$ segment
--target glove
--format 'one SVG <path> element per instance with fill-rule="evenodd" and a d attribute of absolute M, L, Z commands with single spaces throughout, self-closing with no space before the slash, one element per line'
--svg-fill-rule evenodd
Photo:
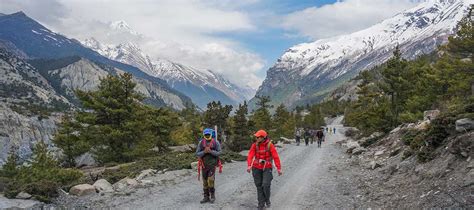
<path fill-rule="evenodd" d="M 247 171 L 249 174 L 250 172 L 252 167 L 250 166 L 248 166 Z"/>
<path fill-rule="evenodd" d="M 278 170 L 278 175 L 281 176 L 283 174 L 281 170 Z"/>

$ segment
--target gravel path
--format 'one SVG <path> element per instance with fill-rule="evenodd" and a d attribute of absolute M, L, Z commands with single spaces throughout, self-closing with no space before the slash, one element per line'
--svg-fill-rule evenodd
<path fill-rule="evenodd" d="M 337 127 L 337 134 L 328 135 L 321 149 L 315 144 L 307 146 L 284 145 L 279 151 L 283 167 L 283 176 L 278 176 L 274 170 L 274 178 L 272 184 L 272 209 L 303 209 L 326 208 L 350 208 L 361 207 L 353 204 L 358 203 L 357 186 L 353 173 L 348 167 L 349 163 L 346 156 L 334 142 L 342 139 L 344 130 L 340 124 L 342 118 L 336 118 L 329 127 Z M 189 170 L 182 170 L 168 174 L 174 177 L 168 182 L 161 180 L 161 185 L 145 188 L 141 188 L 128 195 L 118 196 L 99 196 L 95 199 L 89 200 L 93 207 L 104 207 L 138 209 L 256 209 L 256 189 L 254 185 L 252 176 L 246 172 L 246 162 L 237 162 L 224 165 L 224 172 L 216 176 L 216 202 L 212 204 L 200 204 L 199 202 L 202 198 L 202 185 L 197 179 L 196 172 Z"/>

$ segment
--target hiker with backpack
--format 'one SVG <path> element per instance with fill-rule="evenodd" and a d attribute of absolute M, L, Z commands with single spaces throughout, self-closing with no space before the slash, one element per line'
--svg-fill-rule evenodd
<path fill-rule="evenodd" d="M 309 128 L 306 128 L 304 132 L 304 138 L 306 147 L 307 146 L 309 145 L 309 139 L 311 138 L 311 134 Z"/>
<path fill-rule="evenodd" d="M 222 166 L 219 157 L 221 153 L 221 148 L 219 142 L 215 138 L 215 131 L 209 128 L 205 128 L 203 132 L 203 137 L 197 146 L 196 156 L 199 158 L 198 163 L 198 178 L 202 168 L 203 193 L 204 197 L 200 202 L 203 203 L 211 202 L 212 204 L 215 200 L 215 177 L 216 167 L 219 167 L 219 172 L 222 172 Z"/>
<path fill-rule="evenodd" d="M 302 134 L 301 130 L 298 128 L 296 128 L 295 137 L 296 143 L 298 147 L 300 143 L 300 141 Z"/>
<path fill-rule="evenodd" d="M 324 134 L 322 130 L 318 130 L 316 133 L 316 135 L 318 139 L 317 141 L 318 147 L 319 149 L 321 146 L 321 144 L 323 140 L 324 136 Z"/>
<path fill-rule="evenodd" d="M 247 171 L 248 173 L 252 172 L 255 184 L 257 188 L 258 204 L 258 209 L 262 209 L 270 207 L 271 204 L 270 199 L 270 192 L 271 182 L 273 178 L 272 172 L 273 168 L 273 161 L 277 169 L 278 175 L 282 175 L 280 160 L 279 156 L 274 146 L 268 137 L 267 133 L 263 130 L 258 130 L 254 135 L 256 138 L 256 142 L 252 144 L 248 154 L 247 160 L 248 166 Z"/>

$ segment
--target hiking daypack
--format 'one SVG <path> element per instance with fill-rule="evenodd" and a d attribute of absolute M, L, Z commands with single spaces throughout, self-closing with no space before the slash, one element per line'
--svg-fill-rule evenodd
<path fill-rule="evenodd" d="M 201 157 L 199 157 L 198 160 L 198 168 L 197 166 L 198 174 L 198 180 L 200 180 L 200 175 L 201 169 L 205 168 L 204 167 L 204 163 Z M 217 158 L 217 166 L 215 167 L 219 167 L 219 173 L 222 173 L 222 168 L 223 170 L 222 163 L 219 157 L 215 157 Z M 203 148 L 207 147 L 207 140 L 203 139 L 202 138 L 201 142 L 200 142 Z M 214 138 L 212 138 L 210 143 L 209 146 L 211 149 L 216 143 Z"/>
<path fill-rule="evenodd" d="M 301 131 L 299 130 L 296 131 L 296 136 L 299 137 L 301 137 Z"/>

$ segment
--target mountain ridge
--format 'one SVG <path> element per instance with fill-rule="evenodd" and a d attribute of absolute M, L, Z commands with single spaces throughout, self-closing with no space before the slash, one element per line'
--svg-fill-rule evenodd
<path fill-rule="evenodd" d="M 296 45 L 288 49 L 267 72 L 267 77 L 259 88 L 256 95 L 267 95 L 271 97 L 273 104 L 283 103 L 289 107 L 321 101 L 329 92 L 355 76 L 359 72 L 376 66 L 387 60 L 396 46 L 399 46 L 405 58 L 412 59 L 422 54 L 430 53 L 438 46 L 447 41 L 447 37 L 452 34 L 457 23 L 466 13 L 468 7 L 472 0 L 461 1 L 457 0 L 446 1 L 436 0 L 422 3 L 413 8 L 407 10 L 370 27 L 353 33 Z"/>
<path fill-rule="evenodd" d="M 116 68 L 132 74 L 137 77 L 154 83 L 167 93 L 178 96 L 181 100 L 191 102 L 189 98 L 182 93 L 170 87 L 166 81 L 151 76 L 145 73 L 136 67 L 109 59 L 90 49 L 85 47 L 78 41 L 74 39 L 70 39 L 60 34 L 53 32 L 32 19 L 22 12 L 19 12 L 8 15 L 0 16 L 0 39 L 5 40 L 11 43 L 18 49 L 25 53 L 31 59 L 56 59 L 73 56 L 79 56 L 95 62 L 101 63 L 105 65 L 112 66 Z"/>

